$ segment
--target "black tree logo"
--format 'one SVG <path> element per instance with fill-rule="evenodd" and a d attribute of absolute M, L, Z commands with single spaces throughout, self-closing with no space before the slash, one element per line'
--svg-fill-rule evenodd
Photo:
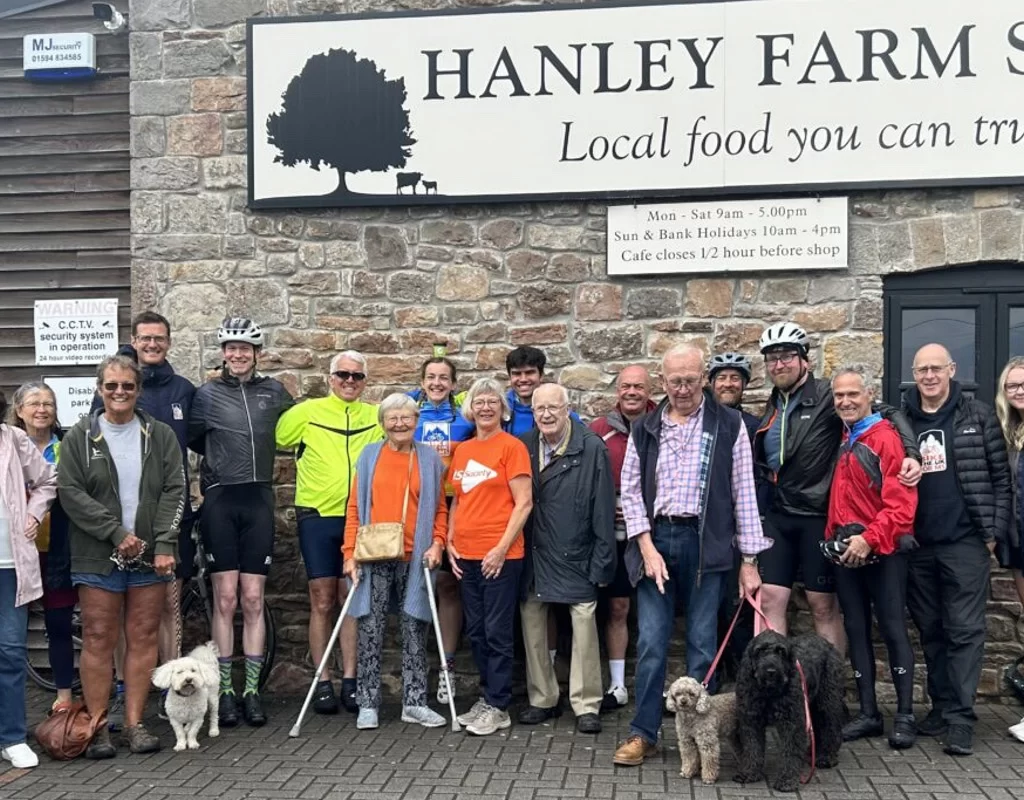
<path fill-rule="evenodd" d="M 281 151 L 273 161 L 291 167 L 306 161 L 317 172 L 322 164 L 339 171 L 339 184 L 333 195 L 349 195 L 345 174 L 363 171 L 384 171 L 390 167 L 403 168 L 411 154 L 409 147 L 417 141 L 411 137 L 409 113 L 404 106 L 407 96 L 403 77 L 389 81 L 372 60 L 358 58 L 355 53 L 344 49 L 334 49 L 310 57 L 300 73 L 292 79 L 282 97 L 282 112 L 270 114 L 266 123 L 268 142 Z"/>

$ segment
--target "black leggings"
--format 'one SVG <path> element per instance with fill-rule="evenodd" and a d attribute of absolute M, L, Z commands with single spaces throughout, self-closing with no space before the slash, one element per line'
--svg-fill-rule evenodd
<path fill-rule="evenodd" d="M 862 712 L 871 716 L 878 712 L 875 691 L 876 668 L 872 641 L 872 608 L 888 652 L 890 669 L 897 696 L 898 714 L 912 713 L 914 661 L 906 620 L 906 592 L 908 565 L 906 555 L 894 554 L 880 558 L 879 563 L 854 569 L 839 567 L 835 569 L 836 587 L 849 643 L 850 657 L 854 669 Z"/>
<path fill-rule="evenodd" d="M 72 638 L 73 607 L 45 609 L 44 618 L 48 641 L 48 654 L 54 682 L 58 689 L 71 689 L 74 678 L 74 648 Z"/>

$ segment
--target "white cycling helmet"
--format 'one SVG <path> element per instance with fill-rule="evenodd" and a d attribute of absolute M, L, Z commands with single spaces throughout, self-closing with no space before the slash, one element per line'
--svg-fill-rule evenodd
<path fill-rule="evenodd" d="M 759 341 L 759 350 L 764 354 L 768 349 L 783 346 L 797 347 L 806 357 L 809 347 L 808 336 L 803 328 L 791 322 L 782 322 L 769 326 L 762 334 Z"/>
<path fill-rule="evenodd" d="M 264 336 L 261 327 L 248 318 L 229 317 L 224 319 L 217 332 L 218 343 L 222 345 L 231 342 L 241 342 L 250 344 L 256 347 L 262 347 L 264 343 Z"/>
<path fill-rule="evenodd" d="M 743 377 L 745 383 L 750 381 L 751 375 L 751 367 L 749 359 L 745 356 L 741 354 L 733 352 L 722 353 L 712 357 L 709 363 L 708 370 L 709 380 L 714 380 L 716 372 L 725 369 L 732 369 L 740 372 Z"/>

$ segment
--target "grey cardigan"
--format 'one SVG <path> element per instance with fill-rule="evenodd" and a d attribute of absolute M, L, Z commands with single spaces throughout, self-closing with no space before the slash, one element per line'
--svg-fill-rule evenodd
<path fill-rule="evenodd" d="M 422 560 L 433 539 L 433 530 L 444 472 L 443 462 L 433 449 L 420 443 L 413 443 L 417 456 L 420 485 L 419 500 L 406 594 L 403 600 L 403 611 L 418 620 L 428 621 L 432 619 L 422 564 Z M 373 478 L 379 454 L 387 442 L 378 442 L 365 446 L 356 463 L 356 488 L 359 525 L 369 524 Z M 371 571 L 365 568 L 361 573 L 359 582 L 354 591 L 349 613 L 354 619 L 366 616 L 371 612 Z"/>

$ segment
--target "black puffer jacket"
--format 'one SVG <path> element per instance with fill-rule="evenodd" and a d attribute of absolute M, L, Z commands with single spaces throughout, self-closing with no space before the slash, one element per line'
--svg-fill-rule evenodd
<path fill-rule="evenodd" d="M 200 473 L 203 492 L 212 486 L 272 482 L 276 446 L 275 431 L 278 417 L 294 404 L 294 400 L 282 384 L 273 378 L 257 375 L 245 383 L 241 383 L 224 369 L 222 374 L 199 387 L 194 396 L 189 416 L 188 437 L 190 449 L 204 456 Z"/>
<path fill-rule="evenodd" d="M 962 394 L 958 382 L 952 381 L 952 389 L 958 396 L 955 400 L 953 450 L 957 478 L 971 521 L 984 540 L 997 542 L 996 552 L 1001 564 L 1007 565 L 1009 556 L 1009 531 L 1013 515 L 1012 485 L 1004 436 L 996 414 L 987 404 Z M 921 415 L 920 394 L 914 386 L 904 394 L 903 409 L 912 418 Z"/>
<path fill-rule="evenodd" d="M 770 508 L 779 512 L 800 516 L 827 516 L 832 475 L 842 440 L 843 424 L 835 411 L 830 382 L 810 376 L 792 400 L 799 405 L 791 412 L 787 426 L 785 446 L 786 458 L 777 474 L 773 474 L 767 463 L 764 447 L 765 435 L 777 411 L 775 403 L 779 395 L 778 389 L 773 389 L 755 439 L 754 455 L 759 499 L 764 500 L 767 494 L 772 495 Z M 875 404 L 874 410 L 893 423 L 900 435 L 907 455 L 920 461 L 916 438 L 905 417 L 893 408 L 884 404 Z M 774 492 L 766 492 L 761 488 L 766 484 L 773 487 Z"/>

